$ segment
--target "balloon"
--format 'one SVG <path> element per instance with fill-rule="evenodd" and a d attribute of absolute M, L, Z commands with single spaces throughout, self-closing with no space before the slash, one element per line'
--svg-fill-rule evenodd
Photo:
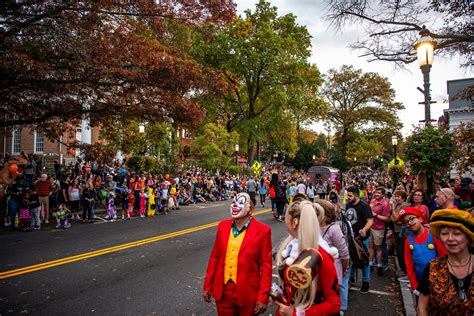
<path fill-rule="evenodd" d="M 9 164 L 8 169 L 11 174 L 16 174 L 18 170 L 18 168 L 17 164 Z"/>

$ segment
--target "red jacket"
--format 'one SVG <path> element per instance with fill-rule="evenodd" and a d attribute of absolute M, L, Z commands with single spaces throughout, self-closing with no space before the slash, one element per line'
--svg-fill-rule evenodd
<path fill-rule="evenodd" d="M 253 218 L 248 227 L 240 249 L 238 259 L 236 288 L 238 304 L 242 306 L 254 306 L 257 301 L 266 304 L 268 303 L 268 292 L 270 291 L 272 278 L 272 255 L 271 228 L 268 226 L 259 222 Z M 204 291 L 210 291 L 216 301 L 221 300 L 224 288 L 224 272 L 225 258 L 229 237 L 232 227 L 232 219 L 219 222 L 215 242 L 210 257 L 204 283 Z"/>

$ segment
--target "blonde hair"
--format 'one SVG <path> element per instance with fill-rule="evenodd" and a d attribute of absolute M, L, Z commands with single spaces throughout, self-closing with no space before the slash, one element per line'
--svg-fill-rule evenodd
<path fill-rule="evenodd" d="M 320 226 L 313 204 L 308 201 L 295 201 L 289 205 L 286 216 L 289 217 L 291 223 L 295 219 L 299 219 L 297 230 L 298 248 L 298 253 L 307 248 L 311 248 L 318 249 L 319 245 L 320 231 Z M 313 303 L 315 298 L 316 292 L 317 277 L 316 276 L 310 287 L 303 289 L 298 289 L 294 297 L 294 305 L 299 306 L 305 309 L 309 308 Z M 285 264 L 282 253 L 293 239 L 293 236 L 289 235 L 281 242 L 277 255 L 277 268 L 283 268 Z M 280 280 L 280 284 L 282 284 L 284 280 Z"/>

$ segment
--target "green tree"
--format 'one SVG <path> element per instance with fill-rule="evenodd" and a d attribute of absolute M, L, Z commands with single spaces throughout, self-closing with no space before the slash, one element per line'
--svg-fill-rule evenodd
<path fill-rule="evenodd" d="M 358 164 L 370 164 L 375 157 L 383 154 L 383 145 L 375 140 L 368 138 L 363 137 L 359 137 L 348 144 L 348 150 L 349 154 L 347 158 L 351 161 L 356 158 Z"/>
<path fill-rule="evenodd" d="M 342 157 L 347 161 L 347 147 L 350 141 L 356 138 L 356 132 L 359 132 L 368 126 L 375 128 L 380 128 L 388 125 L 394 129 L 400 125 L 396 112 L 404 108 L 402 104 L 394 101 L 395 93 L 387 79 L 375 73 L 363 73 L 360 69 L 356 70 L 351 66 L 344 65 L 338 70 L 333 69 L 329 70 L 322 92 L 330 106 L 328 117 L 329 121 L 336 127 L 336 141 L 342 153 Z"/>
<path fill-rule="evenodd" d="M 200 166 L 209 170 L 215 171 L 217 169 L 228 170 L 234 162 L 235 157 L 234 154 L 234 147 L 238 142 L 239 136 L 237 132 L 228 133 L 225 128 L 212 123 L 207 123 L 202 129 L 201 133 L 193 141 L 191 145 L 191 152 L 200 158 Z"/>
<path fill-rule="evenodd" d="M 112 148 L 123 153 L 141 156 L 148 156 L 155 157 L 159 161 L 161 165 L 167 165 L 171 167 L 175 166 L 179 160 L 179 152 L 180 148 L 179 139 L 175 137 L 175 129 L 171 124 L 158 122 L 145 124 L 145 129 L 144 133 L 139 133 L 139 121 L 128 121 L 118 122 L 114 125 L 104 126 L 101 129 L 100 139 L 105 141 L 107 147 Z"/>
<path fill-rule="evenodd" d="M 278 16 L 276 7 L 272 7 L 269 2 L 261 0 L 257 3 L 255 12 L 245 11 L 245 18 L 237 18 L 232 25 L 222 28 L 211 27 L 196 39 L 194 54 L 203 65 L 217 69 L 223 74 L 231 89 L 225 99 L 213 98 L 208 113 L 214 114 L 229 131 L 236 129 L 245 140 L 249 164 L 253 161 L 255 144 L 274 130 L 279 128 L 279 122 L 290 117 L 282 108 L 288 109 L 290 94 L 292 100 L 304 103 L 306 108 L 310 105 L 323 110 L 319 99 L 316 94 L 320 82 L 319 73 L 315 65 L 310 65 L 307 60 L 310 55 L 310 36 L 306 28 L 297 24 L 295 15 L 290 14 Z M 311 81 L 304 77 L 306 73 L 313 74 Z M 303 93 L 304 98 L 295 97 Z"/>

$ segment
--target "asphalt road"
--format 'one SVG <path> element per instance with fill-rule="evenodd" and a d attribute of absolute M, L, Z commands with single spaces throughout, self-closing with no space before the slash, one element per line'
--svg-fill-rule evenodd
<path fill-rule="evenodd" d="M 202 284 L 209 255 L 215 237 L 216 225 L 201 226 L 229 218 L 228 203 L 217 202 L 186 207 L 164 216 L 149 218 L 91 224 L 73 222 L 70 230 L 56 230 L 45 226 L 43 230 L 28 233 L 0 231 L 0 315 L 21 314 L 48 315 L 195 315 L 216 315 L 214 306 L 201 301 Z M 391 292 L 390 275 L 373 281 L 371 288 L 381 292 L 362 295 L 355 291 L 350 291 L 350 314 L 354 315 L 363 311 L 368 315 L 395 315 L 398 296 Z M 286 227 L 272 218 L 269 212 L 256 215 L 257 219 L 271 226 L 274 247 L 286 234 Z M 117 246 L 128 243 L 129 247 L 121 250 L 116 248 L 78 261 L 72 259 L 60 262 L 58 266 L 45 265 L 46 269 L 38 264 Z M 33 265 L 37 268 L 28 268 L 25 274 L 15 275 L 10 271 Z M 274 314 L 274 307 L 270 307 L 266 314 Z M 149 239 L 147 243 L 129 243 Z M 149 240 L 156 236 L 163 236 Z"/>

